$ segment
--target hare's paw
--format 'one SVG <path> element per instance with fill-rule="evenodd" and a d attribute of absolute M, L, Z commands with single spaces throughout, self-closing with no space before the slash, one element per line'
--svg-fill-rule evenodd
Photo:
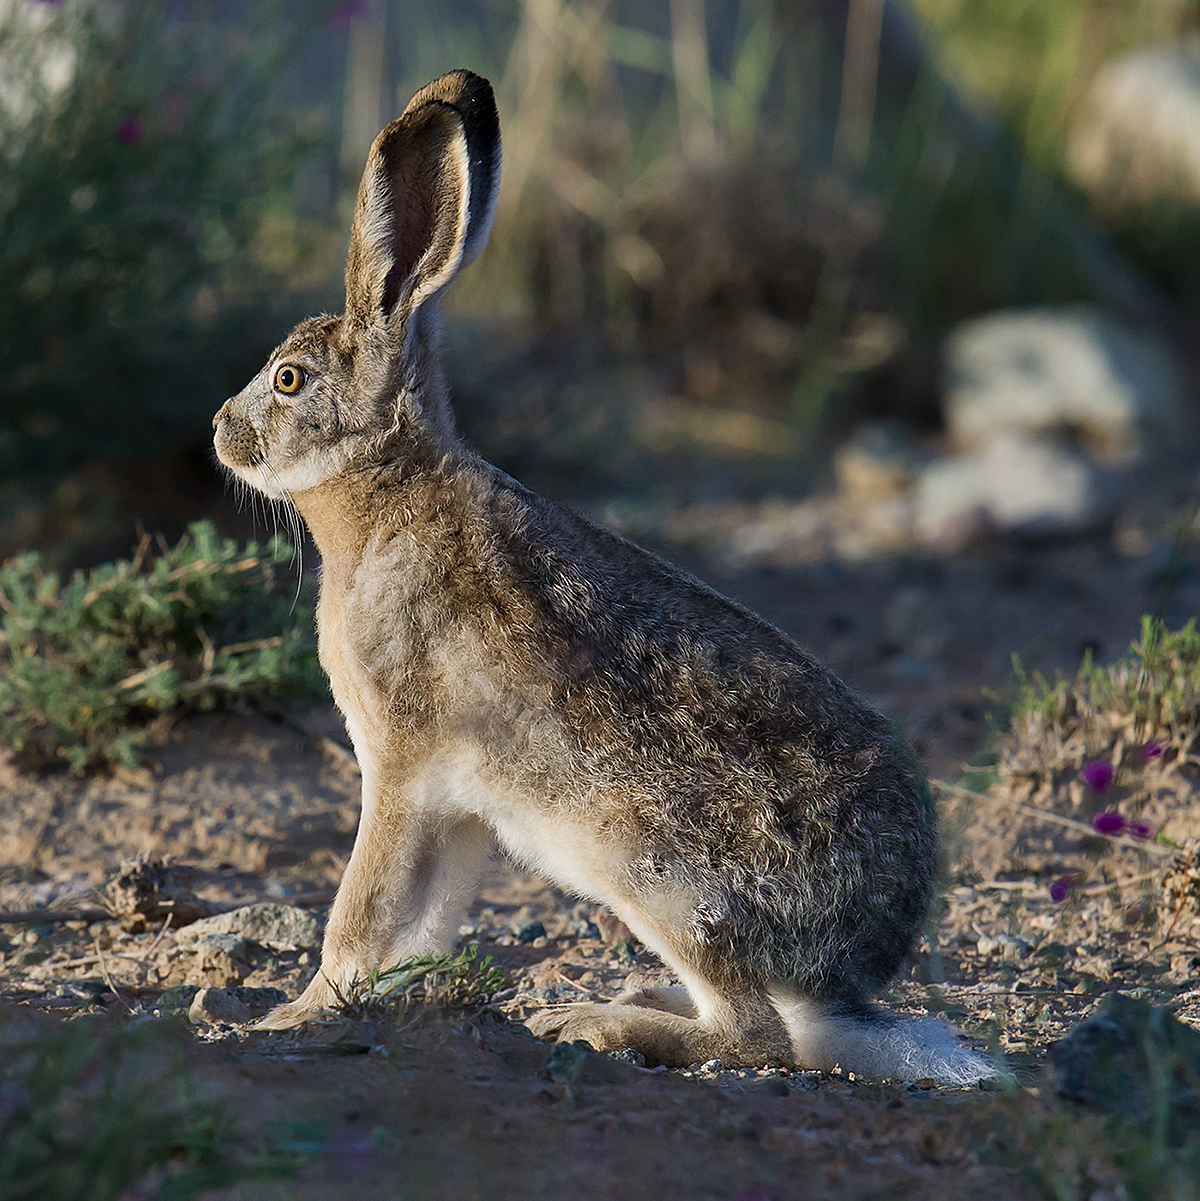
<path fill-rule="evenodd" d="M 562 1031 L 570 1021 L 571 1011 L 586 1007 L 593 1007 L 591 1003 L 555 1005 L 539 1011 L 528 1018 L 524 1024 L 537 1038 L 563 1040 Z"/>
<path fill-rule="evenodd" d="M 717 1056 L 712 1034 L 697 1021 L 659 1010 L 623 1004 L 587 1002 L 545 1009 L 529 1018 L 525 1024 L 538 1037 L 555 1039 L 560 1042 L 586 1041 L 600 1054 L 631 1047 L 642 1054 L 648 1065 L 683 1066 Z"/>
<path fill-rule="evenodd" d="M 622 1022 L 617 1010 L 625 1008 L 611 1004 L 584 1002 L 553 1007 L 539 1012 L 528 1019 L 525 1025 L 538 1037 L 564 1042 L 585 1041 L 600 1053 L 632 1045 L 622 1034 L 627 1022 Z"/>
<path fill-rule="evenodd" d="M 336 1006 L 336 997 L 332 988 L 322 975 L 318 975 L 297 1000 L 277 1006 L 256 1024 L 255 1028 L 262 1030 L 282 1030 L 291 1029 L 309 1022 L 329 1017 Z"/>

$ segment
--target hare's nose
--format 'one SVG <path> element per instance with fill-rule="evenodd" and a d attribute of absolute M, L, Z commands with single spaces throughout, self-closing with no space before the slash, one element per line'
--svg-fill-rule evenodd
<path fill-rule="evenodd" d="M 225 416 L 230 404 L 228 399 L 222 406 L 213 419 L 213 426 L 214 430 L 217 428 L 221 421 Z"/>

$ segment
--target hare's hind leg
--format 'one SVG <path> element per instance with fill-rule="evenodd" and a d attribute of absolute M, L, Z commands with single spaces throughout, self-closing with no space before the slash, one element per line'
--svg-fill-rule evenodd
<path fill-rule="evenodd" d="M 535 1035 L 570 1042 L 582 1039 L 601 1052 L 632 1048 L 642 1054 L 649 1066 L 683 1067 L 718 1059 L 727 1067 L 791 1063 L 791 1047 L 787 1032 L 767 996 L 748 991 L 736 1002 L 721 1007 L 721 1012 L 700 1016 L 696 1007 L 683 1002 L 678 996 L 655 996 L 659 989 L 624 994 L 612 1003 L 582 1003 L 540 1011 L 526 1023 Z"/>
<path fill-rule="evenodd" d="M 462 814 L 434 818 L 389 796 L 364 805 L 359 831 L 326 926 L 320 971 L 298 1000 L 274 1009 L 259 1025 L 265 1029 L 283 1029 L 303 1023 L 336 1006 L 371 970 L 385 968 L 417 955 L 443 953 L 453 947 L 459 925 L 493 841 L 492 831 L 472 815 Z"/>
<path fill-rule="evenodd" d="M 650 1066 L 682 1067 L 719 1058 L 725 1066 L 759 1066 L 792 1062 L 789 1033 L 764 987 L 727 961 L 717 959 L 679 932 L 650 917 L 651 907 L 626 902 L 613 907 L 635 932 L 685 983 L 685 988 L 656 988 L 627 991 L 609 1003 L 587 1003 L 550 1008 L 532 1016 L 526 1024 L 536 1035 L 564 1041 L 584 1040 L 602 1053 L 631 1047 L 641 1053 Z"/>

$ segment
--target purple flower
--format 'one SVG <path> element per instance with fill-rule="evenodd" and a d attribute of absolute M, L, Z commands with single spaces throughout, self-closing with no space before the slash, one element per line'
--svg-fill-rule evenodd
<path fill-rule="evenodd" d="M 1103 794 L 1112 783 L 1114 773 L 1111 764 L 1102 760 L 1095 760 L 1084 764 L 1079 773 L 1080 777 L 1090 790 L 1098 794 Z"/>
<path fill-rule="evenodd" d="M 1094 829 L 1099 833 L 1106 836 L 1115 836 L 1124 832 L 1127 827 L 1126 818 L 1118 812 L 1111 810 L 1094 815 L 1091 822 Z"/>
<path fill-rule="evenodd" d="M 116 130 L 116 136 L 121 143 L 128 146 L 136 145 L 142 141 L 143 135 L 143 127 L 140 117 L 135 114 L 130 114 L 121 121 Z"/>
<path fill-rule="evenodd" d="M 1166 744 L 1160 741 L 1151 741 L 1143 746 L 1140 751 L 1140 756 L 1143 762 L 1150 762 L 1161 758 L 1165 753 L 1167 748 Z"/>
<path fill-rule="evenodd" d="M 1129 833 L 1134 837 L 1140 839 L 1148 839 L 1154 837 L 1156 831 L 1154 826 L 1149 822 L 1143 819 L 1138 819 L 1129 824 Z"/>
<path fill-rule="evenodd" d="M 344 0 L 329 13 L 326 21 L 326 27 L 330 32 L 341 33 L 348 32 L 355 20 L 364 15 L 367 8 L 366 0 Z"/>
<path fill-rule="evenodd" d="M 1068 874 L 1055 879 L 1050 886 L 1050 897 L 1053 902 L 1058 903 L 1065 901 L 1073 890 L 1075 881 L 1072 875 Z"/>

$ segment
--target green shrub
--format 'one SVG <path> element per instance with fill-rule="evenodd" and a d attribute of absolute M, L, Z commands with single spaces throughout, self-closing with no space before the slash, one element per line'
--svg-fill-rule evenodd
<path fill-rule="evenodd" d="M 414 957 L 384 970 L 374 969 L 364 978 L 351 981 L 344 993 L 335 988 L 341 1008 L 347 1016 L 358 1018 L 381 1014 L 417 1003 L 430 1003 L 452 1008 L 469 1008 L 485 1004 L 507 982 L 504 972 L 493 964 L 491 954 L 479 960 L 479 944 L 472 944 L 458 952 Z"/>
<path fill-rule="evenodd" d="M 1088 792 L 1079 774 L 1086 763 L 1105 764 L 1105 777 L 1119 786 L 1110 792 L 1100 788 L 1110 806 L 1132 789 L 1137 806 L 1169 788 L 1184 787 L 1183 777 L 1191 778 L 1200 735 L 1200 633 L 1193 619 L 1176 632 L 1167 630 L 1160 620 L 1144 616 L 1140 638 L 1132 643 L 1128 654 L 1111 665 L 1098 665 L 1088 653 L 1074 676 L 1057 675 L 1052 682 L 1040 672 L 1029 673 L 1014 661 L 1019 694 L 1010 712 L 1008 727 L 998 749 L 998 781 L 1019 797 L 1047 797 L 1066 788 L 1077 806 Z"/>
<path fill-rule="evenodd" d="M 293 550 L 278 537 L 265 547 L 219 539 L 210 523 L 196 523 L 178 544 L 153 553 L 146 537 L 133 557 L 75 574 L 63 585 L 55 574 L 41 571 L 36 553 L 22 554 L 0 567 L 0 739 L 25 766 L 67 765 L 72 769 L 138 762 L 138 752 L 179 709 L 207 709 L 234 701 L 318 694 L 324 688 L 311 639 L 311 609 L 281 566 L 291 560 Z"/>

